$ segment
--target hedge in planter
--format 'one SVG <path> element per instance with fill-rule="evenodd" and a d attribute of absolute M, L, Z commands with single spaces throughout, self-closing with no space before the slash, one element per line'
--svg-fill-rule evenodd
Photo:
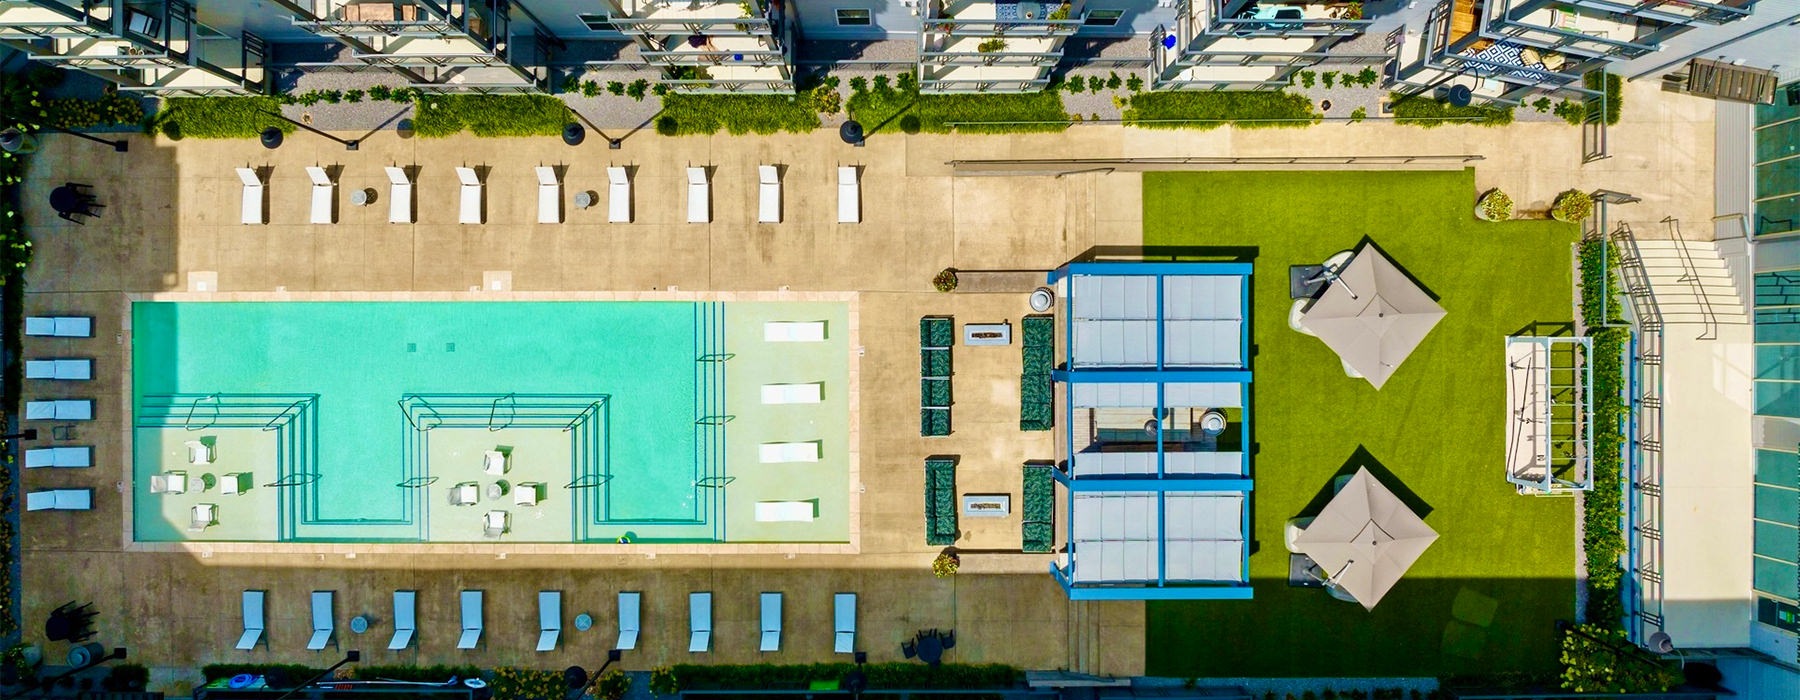
<path fill-rule="evenodd" d="M 235 138 L 248 139 L 257 138 L 265 128 L 274 127 L 285 133 L 292 133 L 296 126 L 273 115 L 279 113 L 281 104 L 278 98 L 261 96 L 233 97 L 213 97 L 167 98 L 154 120 L 153 127 L 172 138 L 230 139 Z"/>
<path fill-rule="evenodd" d="M 415 102 L 413 128 L 418 136 L 428 138 L 448 137 L 466 130 L 479 137 L 557 136 L 571 119 L 569 110 L 560 99 L 543 95 L 435 95 L 422 97 Z"/>

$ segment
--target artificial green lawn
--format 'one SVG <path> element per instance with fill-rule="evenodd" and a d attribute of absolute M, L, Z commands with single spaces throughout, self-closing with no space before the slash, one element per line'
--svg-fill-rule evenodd
<path fill-rule="evenodd" d="M 1557 669 L 1558 638 L 1552 623 L 1574 615 L 1574 517 L 1571 499 L 1518 496 L 1503 477 L 1505 408 L 1502 338 L 1535 322 L 1564 323 L 1571 321 L 1571 245 L 1578 236 L 1575 225 L 1549 221 L 1486 223 L 1472 217 L 1476 191 L 1472 172 L 1154 173 L 1144 175 L 1144 233 L 1146 246 L 1221 246 L 1254 255 L 1252 430 L 1259 449 L 1253 458 L 1253 601 L 1153 602 L 1147 606 L 1146 664 L 1149 675 L 1181 677 L 1254 676 L 1441 676 L 1509 671 L 1548 672 Z M 1285 520 L 1321 506 L 1333 475 L 1347 469 L 1361 449 L 1430 509 L 1420 511 L 1441 536 L 1373 611 L 1286 584 Z M 1367 235 L 1439 298 L 1448 314 L 1378 393 L 1366 380 L 1346 378 L 1337 357 L 1321 342 L 1288 329 L 1288 265 L 1316 263 L 1357 243 Z M 1185 257 L 1210 251 L 1174 250 Z"/>

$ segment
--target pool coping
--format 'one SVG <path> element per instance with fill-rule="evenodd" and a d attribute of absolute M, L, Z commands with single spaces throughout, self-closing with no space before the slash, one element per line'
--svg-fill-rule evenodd
<path fill-rule="evenodd" d="M 506 542 L 403 543 L 308 543 L 225 541 L 140 542 L 135 539 L 133 478 L 122 479 L 122 547 L 126 552 L 188 552 L 208 557 L 215 553 L 349 554 L 598 554 L 860 554 L 860 355 L 860 292 L 775 291 L 771 292 L 686 292 L 673 289 L 621 292 L 481 290 L 478 286 L 466 292 L 166 292 L 122 294 L 122 319 L 119 396 L 132 397 L 132 304 L 143 301 L 158 302 L 555 302 L 653 301 L 678 302 L 841 302 L 847 305 L 847 501 L 847 543 L 713 543 L 653 544 Z M 120 410 L 120 433 L 124 436 L 121 460 L 122 475 L 133 475 L 136 436 L 134 410 Z"/>

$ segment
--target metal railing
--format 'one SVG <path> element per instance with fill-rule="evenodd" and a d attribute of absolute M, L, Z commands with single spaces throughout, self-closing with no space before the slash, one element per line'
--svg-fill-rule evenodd
<path fill-rule="evenodd" d="M 1625 483 L 1627 533 L 1627 575 L 1633 591 L 1627 598 L 1627 614 L 1638 623 L 1627 627 L 1633 641 L 1642 644 L 1649 636 L 1645 628 L 1663 629 L 1664 518 L 1663 429 L 1663 320 L 1631 228 L 1622 221 L 1609 237 L 1620 254 L 1618 263 L 1634 325 L 1627 391 L 1630 402 Z"/>
<path fill-rule="evenodd" d="M 1603 89 L 1595 93 L 1587 95 L 1584 101 L 1584 111 L 1582 127 L 1583 164 L 1609 158 L 1607 125 L 1608 100 L 1606 91 Z M 1605 74 L 1602 70 L 1600 84 L 1604 87 L 1606 81 Z"/>
<path fill-rule="evenodd" d="M 1717 338 L 1718 322 L 1708 294 L 1679 227 L 1679 221 L 1673 217 L 1665 217 L 1661 222 L 1669 226 L 1678 257 L 1682 265 L 1682 275 L 1676 280 L 1688 285 L 1698 304 L 1703 326 L 1702 333 L 1695 339 L 1702 340 L 1712 340 Z"/>

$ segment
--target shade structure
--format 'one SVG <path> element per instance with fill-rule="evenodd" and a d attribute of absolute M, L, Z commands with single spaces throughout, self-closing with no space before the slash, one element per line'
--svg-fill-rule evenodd
<path fill-rule="evenodd" d="M 1359 468 L 1357 472 L 1296 539 L 1296 547 L 1319 565 L 1331 582 L 1350 594 L 1367 609 L 1372 609 L 1419 557 L 1437 539 L 1438 534 L 1365 468 Z"/>
<path fill-rule="evenodd" d="M 1340 356 L 1343 361 L 1378 389 L 1445 315 L 1444 309 L 1376 247 L 1365 244 L 1335 276 L 1320 299 L 1304 312 L 1300 322 Z"/>

